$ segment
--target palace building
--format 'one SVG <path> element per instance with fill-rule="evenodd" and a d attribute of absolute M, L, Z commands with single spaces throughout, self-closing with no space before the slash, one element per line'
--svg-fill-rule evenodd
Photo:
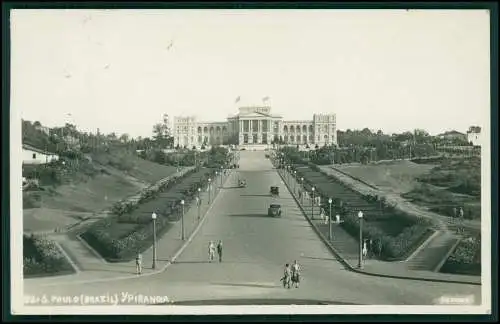
<path fill-rule="evenodd" d="M 225 122 L 209 122 L 197 121 L 196 117 L 174 117 L 174 123 L 172 131 L 174 138 L 174 145 L 188 148 L 215 145 L 226 145 L 231 144 L 241 146 L 266 146 L 272 143 L 289 145 L 310 146 L 337 145 L 336 114 L 313 114 L 312 120 L 296 120 L 284 121 L 282 116 L 271 113 L 271 106 L 248 106 L 239 108 L 239 113 L 233 116 L 229 116 Z"/>

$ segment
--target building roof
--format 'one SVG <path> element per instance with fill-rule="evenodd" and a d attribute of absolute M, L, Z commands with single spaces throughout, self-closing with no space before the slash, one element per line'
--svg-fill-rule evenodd
<path fill-rule="evenodd" d="M 464 135 L 466 134 L 453 130 L 452 131 L 448 131 L 438 135 L 438 136 L 453 135 Z"/>
<path fill-rule="evenodd" d="M 54 153 L 39 149 L 35 147 L 28 144 L 24 144 L 23 142 L 22 148 L 26 150 L 28 150 L 39 153 L 49 155 L 56 155 L 58 154 Z"/>

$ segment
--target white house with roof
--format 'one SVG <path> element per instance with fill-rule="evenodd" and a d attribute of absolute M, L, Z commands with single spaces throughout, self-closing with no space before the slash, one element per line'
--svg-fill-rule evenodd
<path fill-rule="evenodd" d="M 473 145 L 476 146 L 481 146 L 482 142 L 481 129 L 481 127 L 477 126 L 471 126 L 467 132 L 467 141 Z"/>
<path fill-rule="evenodd" d="M 39 149 L 27 144 L 23 144 L 22 148 L 23 154 L 23 164 L 44 164 L 59 160 L 59 156 L 57 154 L 49 152 Z"/>

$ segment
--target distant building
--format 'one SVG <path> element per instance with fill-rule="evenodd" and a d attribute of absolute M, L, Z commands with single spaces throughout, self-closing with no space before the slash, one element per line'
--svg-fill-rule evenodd
<path fill-rule="evenodd" d="M 59 156 L 57 154 L 38 149 L 26 144 L 23 144 L 23 164 L 44 164 L 59 160 Z"/>
<path fill-rule="evenodd" d="M 174 117 L 174 126 L 172 132 L 175 146 L 198 147 L 205 145 L 233 145 L 257 147 L 265 147 L 271 143 L 290 145 L 317 145 L 321 146 L 330 144 L 337 145 L 336 114 L 313 114 L 312 120 L 298 120 L 284 121 L 282 116 L 271 114 L 271 106 L 247 106 L 239 108 L 239 113 L 233 116 L 228 117 L 226 122 L 205 122 L 197 121 L 195 116 L 185 117 Z"/>
<path fill-rule="evenodd" d="M 461 140 L 466 141 L 467 139 L 467 138 L 466 134 L 458 132 L 459 131 L 451 130 L 453 131 L 448 131 L 444 133 L 437 135 L 438 138 L 445 140 Z"/>
<path fill-rule="evenodd" d="M 481 127 L 475 126 L 471 126 L 467 132 L 467 141 L 473 145 L 476 146 L 481 146 L 482 142 L 481 129 Z"/>

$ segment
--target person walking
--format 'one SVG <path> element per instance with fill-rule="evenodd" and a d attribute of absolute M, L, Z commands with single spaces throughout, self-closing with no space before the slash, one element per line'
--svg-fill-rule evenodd
<path fill-rule="evenodd" d="M 209 243 L 208 250 L 209 258 L 209 262 L 212 262 L 214 258 L 215 254 L 215 246 L 213 241 L 210 241 Z"/>
<path fill-rule="evenodd" d="M 288 263 L 285 265 L 284 272 L 283 276 L 281 280 L 283 281 L 283 287 L 286 288 L 290 289 L 291 285 L 290 286 L 291 278 L 291 269 Z"/>
<path fill-rule="evenodd" d="M 141 253 L 137 253 L 136 258 L 136 273 L 137 275 L 141 275 L 142 273 L 142 257 Z"/>
<path fill-rule="evenodd" d="M 295 260 L 291 270 L 292 283 L 296 285 L 294 286 L 297 288 L 299 287 L 300 277 L 300 267 L 297 261 L 298 260 Z"/>
<path fill-rule="evenodd" d="M 381 239 L 382 238 L 378 238 L 376 241 L 377 253 L 379 260 L 381 257 L 381 255 L 383 247 L 383 243 Z"/>
<path fill-rule="evenodd" d="M 219 240 L 218 244 L 217 245 L 217 251 L 219 259 L 219 262 L 222 262 L 222 248 L 223 248 L 222 244 L 222 240 Z"/>

